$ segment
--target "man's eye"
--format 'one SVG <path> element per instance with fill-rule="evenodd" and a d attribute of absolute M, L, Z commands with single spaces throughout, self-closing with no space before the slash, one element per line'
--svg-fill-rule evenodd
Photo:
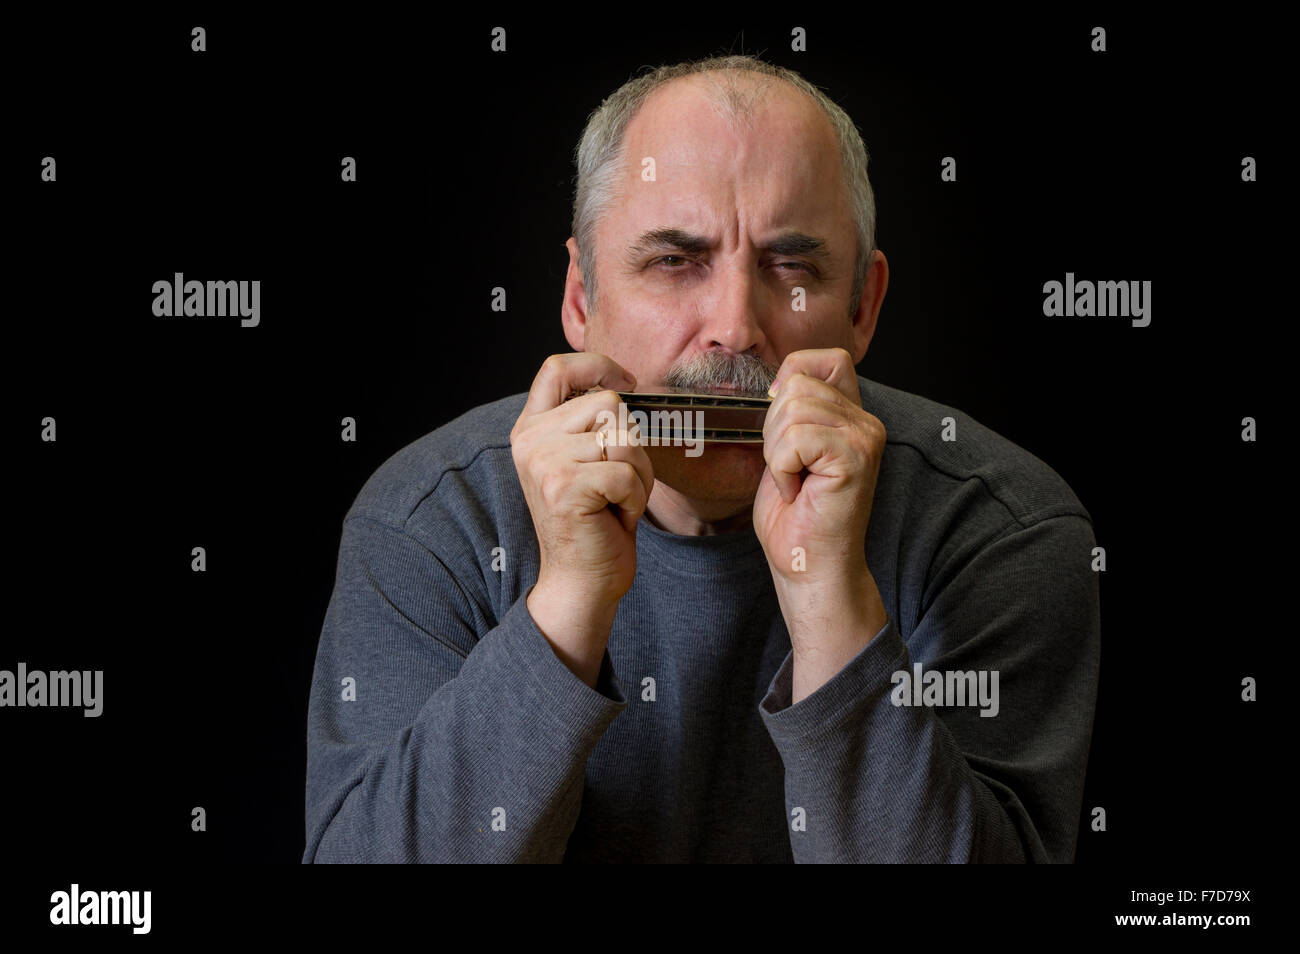
<path fill-rule="evenodd" d="M 656 259 L 655 264 L 663 264 L 667 270 L 673 270 L 678 271 L 683 270 L 685 266 L 692 264 L 692 260 L 686 256 L 666 255 Z M 797 262 L 779 262 L 774 264 L 779 268 L 790 270 L 797 270 L 812 274 L 814 270 L 805 263 Z M 681 264 L 673 264 L 675 262 Z"/>

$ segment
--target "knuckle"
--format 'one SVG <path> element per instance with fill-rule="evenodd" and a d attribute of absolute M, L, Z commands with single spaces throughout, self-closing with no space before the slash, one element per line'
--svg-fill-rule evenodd
<path fill-rule="evenodd" d="M 628 461 L 617 461 L 619 466 L 612 480 L 611 490 L 617 492 L 622 499 L 626 500 L 635 494 L 638 487 L 643 487 L 640 477 L 635 468 Z"/>
<path fill-rule="evenodd" d="M 787 406 L 790 414 L 801 416 L 805 416 L 819 406 L 819 401 L 811 395 L 802 393 L 793 394 Z"/>
<path fill-rule="evenodd" d="M 883 422 L 876 417 L 867 412 L 866 417 L 865 430 L 869 439 L 876 444 L 884 444 L 887 438 L 887 432 Z"/>
<path fill-rule="evenodd" d="M 564 487 L 568 485 L 569 481 L 566 477 L 553 468 L 549 468 L 541 474 L 538 484 L 544 498 L 548 500 L 554 500 L 558 498 Z"/>
<path fill-rule="evenodd" d="M 553 378 L 557 376 L 558 371 L 555 356 L 550 356 L 544 360 L 534 378 L 532 390 L 536 391 L 548 387 Z"/>
<path fill-rule="evenodd" d="M 812 378 L 808 375 L 801 372 L 792 375 L 783 388 L 788 395 L 788 401 L 793 401 L 802 396 L 809 394 L 814 386 Z"/>

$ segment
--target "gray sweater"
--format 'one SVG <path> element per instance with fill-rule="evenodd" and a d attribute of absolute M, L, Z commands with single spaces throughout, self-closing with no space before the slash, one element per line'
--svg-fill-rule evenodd
<path fill-rule="evenodd" d="M 539 567 L 536 537 L 511 456 L 509 433 L 527 398 L 522 393 L 474 409 L 395 453 L 365 484 L 343 522 L 335 584 L 319 643 L 309 705 L 305 862 L 682 862 L 1073 861 L 1095 705 L 1100 651 L 1099 589 L 1090 516 L 1064 481 L 1043 462 L 955 409 L 858 377 L 864 405 L 889 432 L 866 539 L 867 560 L 889 616 L 887 625 L 843 670 L 797 705 L 791 705 L 791 646 L 763 550 L 752 530 L 700 537 L 673 535 L 640 520 L 635 581 L 620 605 L 595 690 L 560 662 L 528 613 L 525 601 Z M 956 441 L 942 440 L 943 417 L 956 421 Z M 975 672 L 998 704 L 975 692 Z"/>

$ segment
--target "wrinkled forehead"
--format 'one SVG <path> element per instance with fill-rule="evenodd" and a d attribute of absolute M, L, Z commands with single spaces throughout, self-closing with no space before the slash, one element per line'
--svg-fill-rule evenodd
<path fill-rule="evenodd" d="M 774 227 L 793 220 L 830 222 L 839 213 L 847 214 L 842 197 L 842 170 L 837 140 L 826 116 L 810 97 L 787 83 L 772 81 L 759 92 L 748 94 L 753 114 L 738 123 L 731 122 L 710 99 L 704 79 L 690 76 L 664 85 L 651 94 L 628 126 L 618 186 L 627 215 L 635 217 L 687 216 L 697 221 L 710 218 L 731 219 L 740 206 L 748 216 L 769 219 Z"/>

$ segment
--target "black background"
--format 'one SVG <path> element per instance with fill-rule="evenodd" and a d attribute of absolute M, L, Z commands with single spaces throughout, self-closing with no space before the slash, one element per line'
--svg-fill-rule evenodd
<path fill-rule="evenodd" d="M 568 350 L 559 321 L 572 209 L 573 151 L 590 110 L 643 67 L 714 54 L 748 52 L 799 71 L 847 109 L 866 141 L 890 286 L 862 375 L 957 407 L 1052 465 L 1088 507 L 1109 563 L 1102 579 L 1103 672 L 1076 860 L 1120 887 L 1133 864 L 1251 866 L 1264 860 L 1272 834 L 1282 641 L 1276 622 L 1284 561 L 1274 557 L 1284 412 L 1281 202 L 1283 114 L 1275 24 L 1141 22 L 1130 15 L 876 14 L 854 25 L 828 15 L 716 19 L 638 7 L 630 24 L 598 16 L 455 18 L 413 13 L 242 19 L 207 10 L 129 19 L 49 17 L 11 24 L 10 113 L 3 171 L 10 242 L 5 383 L 12 511 L 9 604 L 0 668 L 104 670 L 104 715 L 31 707 L 0 712 L 10 778 L 1 796 L 8 848 L 23 857 L 91 864 L 129 857 L 136 863 L 298 862 L 304 847 L 305 716 L 314 654 L 333 580 L 342 517 L 368 475 L 396 450 L 475 405 L 526 389 L 545 355 Z M 151 284 L 176 272 L 202 280 L 262 280 L 261 321 L 155 318 Z M 1152 281 L 1152 320 L 1044 318 L 1042 285 L 1070 271 L 1079 279 Z M 807 28 L 809 53 L 788 50 L 793 25 Z M 1108 27 L 1108 52 L 1089 51 L 1092 26 Z M 939 181 L 941 157 L 957 157 L 959 181 Z M 1260 702 L 1240 701 L 1245 675 L 1260 680 Z M 357 158 L 358 182 L 340 182 L 341 157 Z M 1255 156 L 1261 181 L 1242 183 L 1240 161 Z M 490 30 L 507 27 L 508 53 L 490 51 Z M 1108 831 L 1089 830 L 1090 807 L 1106 807 Z M 490 311 L 490 289 L 507 288 L 509 311 Z M 207 573 L 190 571 L 191 547 L 207 548 Z M 40 182 L 40 160 L 56 157 L 58 182 Z M 207 53 L 190 51 L 193 25 L 207 28 Z M 1240 440 L 1242 417 L 1258 420 L 1259 442 Z M 357 419 L 358 442 L 339 440 L 342 417 Z M 57 443 L 40 441 L 42 417 L 57 419 Z M 207 809 L 207 833 L 190 831 L 193 806 Z"/>

